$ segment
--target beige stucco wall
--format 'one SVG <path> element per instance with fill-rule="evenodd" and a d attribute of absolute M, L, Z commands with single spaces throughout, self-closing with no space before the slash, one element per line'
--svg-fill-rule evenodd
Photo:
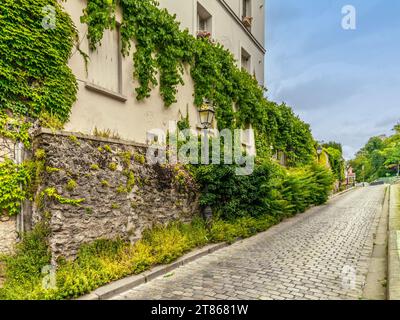
<path fill-rule="evenodd" d="M 110 130 L 119 134 L 121 138 L 132 140 L 141 143 L 146 143 L 147 132 L 153 129 L 168 130 L 169 122 L 178 120 L 188 112 L 191 126 L 195 128 L 199 122 L 197 109 L 193 103 L 193 82 L 190 76 L 190 69 L 185 70 L 185 85 L 179 88 L 178 103 L 166 108 L 159 93 L 159 87 L 152 90 L 151 97 L 142 102 L 137 102 L 134 89 L 139 85 L 133 78 L 133 65 L 132 56 L 121 59 L 122 80 L 121 95 L 126 96 L 126 101 L 121 101 L 115 98 L 96 92 L 87 89 L 85 85 L 91 77 L 85 72 L 85 62 L 79 52 L 75 52 L 71 58 L 69 64 L 72 70 L 78 79 L 79 89 L 77 101 L 73 107 L 70 120 L 65 130 L 92 134 L 95 128 L 102 130 Z M 213 37 L 222 43 L 233 52 L 239 61 L 241 46 L 252 55 L 252 68 L 256 73 L 257 78 L 262 84 L 264 79 L 264 55 L 245 32 L 226 11 L 217 0 L 199 0 L 213 16 Z M 193 0 L 161 0 L 161 6 L 167 8 L 169 12 L 177 14 L 177 18 L 182 24 L 182 28 L 188 28 L 195 35 L 197 31 L 197 2 Z M 87 25 L 80 22 L 82 11 L 86 6 L 86 0 L 69 0 L 61 3 L 72 18 L 78 30 L 80 38 L 80 47 L 84 52 L 89 52 L 89 46 L 87 38 Z M 105 77 L 110 76 L 105 69 L 96 76 Z M 116 19 L 121 19 L 121 12 L 119 12 Z M 258 3 L 265 0 L 253 0 Z M 256 26 L 252 30 L 256 32 Z"/>

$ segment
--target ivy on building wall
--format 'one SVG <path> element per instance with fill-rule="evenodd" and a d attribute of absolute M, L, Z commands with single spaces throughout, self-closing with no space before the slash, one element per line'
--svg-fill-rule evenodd
<path fill-rule="evenodd" d="M 38 118 L 43 111 L 49 112 L 65 122 L 69 118 L 71 107 L 76 99 L 77 88 L 76 79 L 67 64 L 77 35 L 74 25 L 70 17 L 56 0 L 1 0 L 0 8 L 0 112 L 8 110 L 15 114 Z"/>
<path fill-rule="evenodd" d="M 345 162 L 341 151 L 335 148 L 331 147 L 325 149 L 329 157 L 329 162 L 330 164 L 336 180 L 339 181 L 343 181 L 345 178 Z"/>
<path fill-rule="evenodd" d="M 151 90 L 159 84 L 161 94 L 167 107 L 175 103 L 178 87 L 183 84 L 183 74 L 185 66 L 190 66 L 191 75 L 195 85 L 194 100 L 195 105 L 200 106 L 205 99 L 213 102 L 216 107 L 216 117 L 219 128 L 240 128 L 252 124 L 256 134 L 257 151 L 262 158 L 270 155 L 270 146 L 274 145 L 287 153 L 290 164 L 302 164 L 311 162 L 314 142 L 308 125 L 295 116 L 290 108 L 284 105 L 280 106 L 264 98 L 264 88 L 260 87 L 256 79 L 246 71 L 238 69 L 234 56 L 221 45 L 207 38 L 196 39 L 186 30 L 181 30 L 180 25 L 175 16 L 168 13 L 167 9 L 160 9 L 157 1 L 151 0 L 89 0 L 81 21 L 88 24 L 88 37 L 91 47 L 95 48 L 101 44 L 101 39 L 105 30 L 115 28 L 115 12 L 118 5 L 122 8 L 122 20 L 120 28 L 122 41 L 122 53 L 126 56 L 131 52 L 131 44 L 135 42 L 134 63 L 134 76 L 140 84 L 136 89 L 138 101 L 150 96 Z"/>
<path fill-rule="evenodd" d="M 92 50 L 100 46 L 104 30 L 116 28 L 116 9 L 118 5 L 122 8 L 122 22 L 121 27 L 122 51 L 125 56 L 130 53 L 132 43 L 136 43 L 136 49 L 133 55 L 134 63 L 134 77 L 138 79 L 137 98 L 141 100 L 149 97 L 151 91 L 159 82 L 161 95 L 167 107 L 175 103 L 178 87 L 183 84 L 183 74 L 185 66 L 190 66 L 191 74 L 195 83 L 194 102 L 199 107 L 205 99 L 213 101 L 216 107 L 216 117 L 220 128 L 242 128 L 251 123 L 255 129 L 257 149 L 261 157 L 269 156 L 271 145 L 287 153 L 290 164 L 304 163 L 309 161 L 312 151 L 311 134 L 308 126 L 295 116 L 289 107 L 277 105 L 264 98 L 264 91 L 253 76 L 237 67 L 235 59 L 231 53 L 220 45 L 209 39 L 195 39 L 187 30 L 181 31 L 179 22 L 167 10 L 159 8 L 155 0 L 88 0 L 81 21 L 88 24 L 88 37 Z M 0 24 L 0 53 L 2 57 L 0 64 L 0 111 L 10 110 L 14 115 L 22 115 L 37 119 L 43 114 L 49 114 L 63 122 L 68 120 L 72 105 L 76 98 L 77 88 L 76 79 L 67 65 L 77 34 L 75 27 L 70 17 L 55 0 L 25 0 L 17 2 L 6 0 L 0 4 L 1 19 Z M 55 18 L 55 28 L 43 25 L 49 12 L 48 6 L 54 10 Z"/>
<path fill-rule="evenodd" d="M 136 88 L 137 96 L 139 100 L 149 97 L 153 86 L 158 85 L 157 72 L 159 72 L 160 93 L 167 107 L 176 101 L 176 97 L 178 85 L 183 83 L 183 64 L 191 62 L 194 48 L 194 38 L 186 31 L 180 31 L 178 21 L 165 10 L 159 9 L 155 0 L 138 0 L 120 1 L 110 0 L 106 1 L 100 0 L 89 0 L 81 21 L 88 24 L 88 37 L 92 50 L 99 46 L 105 29 L 114 29 L 116 25 L 115 16 L 116 4 L 122 7 L 123 20 L 121 27 L 122 51 L 125 56 L 129 54 L 132 42 L 135 41 L 137 45 L 134 55 L 134 77 L 138 79 L 140 86 Z"/>
<path fill-rule="evenodd" d="M 68 66 L 68 62 L 77 36 L 75 27 L 70 17 L 56 0 L 2 0 L 0 6 L 0 136 L 9 140 L 23 143 L 26 148 L 30 148 L 31 142 L 29 131 L 34 119 L 52 120 L 52 122 L 63 123 L 69 119 L 71 108 L 76 99 L 77 85 L 75 77 Z M 19 213 L 21 202 L 31 196 L 31 185 L 35 163 L 31 162 L 16 164 L 10 159 L 5 159 L 0 165 L 0 214 L 14 215 Z"/>
<path fill-rule="evenodd" d="M 17 116 L 11 117 L 4 113 L 0 113 L 0 136 L 13 141 L 23 143 L 25 147 L 29 148 L 30 144 L 30 140 L 29 129 L 31 128 L 31 124 L 22 117 Z"/>
<path fill-rule="evenodd" d="M 345 166 L 346 166 L 344 157 L 343 156 L 343 149 L 341 144 L 337 142 L 333 141 L 332 141 L 325 143 L 321 146 L 323 147 L 328 159 L 331 169 L 334 174 L 336 180 L 339 181 L 343 181 L 345 178 Z"/>
<path fill-rule="evenodd" d="M 12 216 L 19 213 L 21 202 L 27 198 L 29 193 L 28 191 L 28 187 L 31 180 L 31 167 L 27 164 L 16 165 L 11 159 L 7 159 L 3 162 L 0 162 L 0 216 L 4 214 Z"/>

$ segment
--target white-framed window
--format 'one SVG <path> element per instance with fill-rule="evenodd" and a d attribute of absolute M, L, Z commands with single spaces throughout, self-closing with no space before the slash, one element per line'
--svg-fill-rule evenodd
<path fill-rule="evenodd" d="M 212 32 L 212 15 L 199 3 L 197 3 L 197 30 L 199 33 L 202 32 L 207 32 L 211 34 Z"/>
<path fill-rule="evenodd" d="M 241 48 L 241 68 L 249 72 L 250 74 L 251 70 L 251 55 L 243 48 Z"/>
<path fill-rule="evenodd" d="M 105 30 L 101 43 L 95 50 L 89 50 L 88 79 L 87 84 L 95 86 L 99 91 L 103 89 L 108 92 L 122 95 L 122 57 L 121 50 L 120 27 L 118 26 L 112 30 Z"/>

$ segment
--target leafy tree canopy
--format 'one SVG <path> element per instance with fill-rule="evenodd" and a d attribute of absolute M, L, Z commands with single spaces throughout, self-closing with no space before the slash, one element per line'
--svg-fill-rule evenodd
<path fill-rule="evenodd" d="M 394 133 L 391 137 L 381 136 L 370 138 L 366 145 L 357 153 L 355 158 L 349 162 L 351 166 L 352 166 L 358 177 L 359 181 L 364 180 L 371 182 L 379 178 L 385 177 L 396 176 L 398 172 L 398 168 L 400 161 L 400 124 L 397 124 L 393 129 Z"/>

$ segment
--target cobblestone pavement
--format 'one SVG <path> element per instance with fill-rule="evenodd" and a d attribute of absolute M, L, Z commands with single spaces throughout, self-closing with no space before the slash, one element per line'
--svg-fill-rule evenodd
<path fill-rule="evenodd" d="M 325 206 L 314 208 L 305 213 L 288 220 L 255 237 L 238 242 L 231 246 L 199 259 L 176 270 L 167 276 L 161 277 L 112 298 L 133 300 L 150 299 L 299 299 L 360 299 L 373 246 L 373 238 L 381 212 L 384 194 L 384 186 L 359 189 L 333 199 Z"/>

